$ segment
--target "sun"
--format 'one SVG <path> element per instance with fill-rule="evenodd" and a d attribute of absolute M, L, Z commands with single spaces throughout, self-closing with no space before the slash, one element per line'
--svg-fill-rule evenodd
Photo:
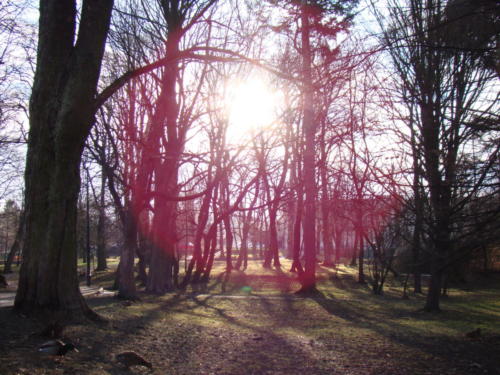
<path fill-rule="evenodd" d="M 272 126 L 277 121 L 280 104 L 280 97 L 279 92 L 275 90 L 259 76 L 251 76 L 244 80 L 236 80 L 228 82 L 225 100 L 229 126 L 228 131 L 229 138 L 232 139 L 253 135 L 258 132 L 263 131 Z"/>

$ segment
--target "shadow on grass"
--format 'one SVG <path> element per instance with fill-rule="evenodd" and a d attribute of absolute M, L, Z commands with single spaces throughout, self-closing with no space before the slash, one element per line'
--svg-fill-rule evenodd
<path fill-rule="evenodd" d="M 498 338 L 490 337 L 477 341 L 468 341 L 462 336 L 442 333 L 431 330 L 439 325 L 459 329 L 479 323 L 489 323 L 498 310 L 488 305 L 482 310 L 478 306 L 465 309 L 466 298 L 452 298 L 445 303 L 446 312 L 439 314 L 426 314 L 417 311 L 422 299 L 403 300 L 392 295 L 373 296 L 367 287 L 346 276 L 331 281 L 321 293 L 307 298 L 287 294 L 268 296 L 259 294 L 235 295 L 214 294 L 220 288 L 227 293 L 241 292 L 242 287 L 254 285 L 274 286 L 282 280 L 295 280 L 291 275 L 277 271 L 255 276 L 233 270 L 230 279 L 225 273 L 190 293 L 174 293 L 161 297 L 140 294 L 143 301 L 129 305 L 110 297 L 89 298 L 89 305 L 110 319 L 110 326 L 97 330 L 91 326 L 84 326 L 69 333 L 76 335 L 81 332 L 81 352 L 73 357 L 91 366 L 102 365 L 108 374 L 116 375 L 124 373 L 123 369 L 112 363 L 112 353 L 128 350 L 137 351 L 153 362 L 159 374 L 263 374 L 267 372 L 293 374 L 307 373 L 326 374 L 368 373 L 373 374 L 406 373 L 383 369 L 387 363 L 404 366 L 407 356 L 388 358 L 378 346 L 389 345 L 397 354 L 406 353 L 414 357 L 415 365 L 430 358 L 441 363 L 436 371 L 430 367 L 430 373 L 437 374 L 444 368 L 452 369 L 459 363 L 466 363 L 455 374 L 496 373 L 495 361 L 500 355 Z M 7 309 L 0 309 L 0 324 L 2 328 L 0 355 L 5 358 L 5 347 L 15 340 L 15 350 L 29 358 L 36 340 L 15 338 L 23 321 L 19 316 L 11 321 L 12 326 L 6 330 L 2 324 L 9 318 Z M 53 365 L 43 363 L 38 364 L 52 371 Z M 424 373 L 423 369 L 415 367 L 413 374 Z M 22 329 L 23 333 L 33 330 L 35 326 Z M 90 373 L 73 368 L 73 373 Z M 478 364 L 482 367 L 467 368 L 472 363 Z M 352 363 L 354 357 L 359 358 L 359 364 Z M 362 367 L 365 357 L 369 367 Z M 316 341 L 323 346 L 314 346 Z"/>
<path fill-rule="evenodd" d="M 498 335 L 493 336 L 488 340 L 474 342 L 466 339 L 464 335 L 466 329 L 454 336 L 446 335 L 432 330 L 426 327 L 426 323 L 439 323 L 446 327 L 455 326 L 464 329 L 464 324 L 474 323 L 486 323 L 492 320 L 491 315 L 467 310 L 467 316 L 457 311 L 447 311 L 440 313 L 429 314 L 422 311 L 408 309 L 408 305 L 403 300 L 392 297 L 368 295 L 360 290 L 350 289 L 351 293 L 356 296 L 352 301 L 341 300 L 337 299 L 331 294 L 320 293 L 310 298 L 328 313 L 347 321 L 355 327 L 373 332 L 386 338 L 397 345 L 424 352 L 431 356 L 439 356 L 441 360 L 448 361 L 452 367 L 455 362 L 467 360 L 471 363 L 481 362 L 485 372 L 496 373 L 498 364 L 494 358 L 500 358 L 500 345 L 492 349 L 491 340 L 500 344 Z"/>

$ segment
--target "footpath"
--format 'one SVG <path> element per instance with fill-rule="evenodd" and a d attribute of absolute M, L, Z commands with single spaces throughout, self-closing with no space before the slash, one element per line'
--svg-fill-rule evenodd
<path fill-rule="evenodd" d="M 8 283 L 7 287 L 0 288 L 0 307 L 10 307 L 14 305 L 14 301 L 17 289 L 18 282 L 17 278 L 17 274 L 12 273 L 5 275 Z M 80 291 L 84 297 L 93 296 L 113 296 L 117 293 L 114 291 L 109 291 L 102 288 L 98 285 L 92 286 L 80 285 Z"/>

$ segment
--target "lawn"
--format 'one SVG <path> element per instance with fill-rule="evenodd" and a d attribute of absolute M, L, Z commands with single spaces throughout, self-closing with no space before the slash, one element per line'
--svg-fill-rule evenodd
<path fill-rule="evenodd" d="M 160 297 L 141 294 L 141 301 L 132 304 L 109 297 L 90 297 L 87 302 L 100 314 L 109 321 L 102 325 L 89 324 L 69 325 L 63 334 L 80 349 L 58 359 L 37 355 L 37 346 L 45 340 L 38 334 L 43 326 L 27 318 L 13 314 L 10 308 L 0 308 L 0 374 L 130 374 L 149 373 L 148 368 L 136 367 L 126 370 L 114 361 L 114 354 L 132 349 L 153 363 L 155 374 L 354 374 L 499 374 L 500 369 L 500 279 L 498 275 L 481 278 L 473 284 L 464 285 L 467 289 L 452 288 L 442 304 L 443 312 L 435 314 L 421 312 L 425 296 L 412 296 L 403 300 L 400 283 L 393 280 L 382 297 L 373 295 L 368 286 L 355 283 L 353 268 L 341 267 L 336 278 L 331 270 L 319 269 L 319 294 L 309 299 L 292 294 L 298 285 L 290 273 L 262 269 L 257 263 L 252 262 L 246 272 L 233 272 L 227 282 L 220 263 L 215 270 L 214 278 L 206 287 Z M 93 281 L 105 285 L 111 282 L 110 274 L 99 273 Z M 464 334 L 479 327 L 483 332 L 478 339 L 469 339 Z"/>

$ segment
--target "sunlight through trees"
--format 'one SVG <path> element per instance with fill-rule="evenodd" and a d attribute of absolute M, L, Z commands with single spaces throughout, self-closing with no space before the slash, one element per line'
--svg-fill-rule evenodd
<path fill-rule="evenodd" d="M 0 6 L 0 197 L 5 216 L 16 207 L 15 220 L 0 218 L 0 232 L 6 273 L 16 258 L 21 264 L 15 311 L 40 317 L 50 314 L 100 319 L 87 305 L 79 289 L 79 258 L 86 254 L 86 277 L 91 281 L 93 255 L 99 272 L 108 269 L 107 254 L 120 256 L 113 282 L 120 298 L 136 301 L 143 292 L 158 295 L 207 287 L 218 261 L 225 264 L 221 284 L 247 269 L 249 260 L 258 261 L 266 271 L 292 272 L 299 286 L 292 292 L 312 296 L 322 294 L 316 273 L 320 264 L 335 273 L 342 264 L 355 267 L 358 282 L 382 296 L 387 278 L 404 276 L 404 295 L 411 284 L 415 293 L 427 292 L 425 311 L 438 311 L 449 284 L 475 269 L 497 268 L 500 209 L 498 41 L 498 5 L 493 1 L 389 0 L 382 5 L 373 1 L 274 0 L 262 1 L 211 0 L 67 0 L 40 0 L 38 22 L 26 15 L 36 4 L 7 2 Z M 26 151 L 23 187 L 19 182 L 21 153 Z M 476 26 L 484 14 L 485 28 L 480 33 Z M 429 288 L 422 280 L 422 274 L 430 274 Z M 466 31 L 457 39 L 457 27 Z"/>

